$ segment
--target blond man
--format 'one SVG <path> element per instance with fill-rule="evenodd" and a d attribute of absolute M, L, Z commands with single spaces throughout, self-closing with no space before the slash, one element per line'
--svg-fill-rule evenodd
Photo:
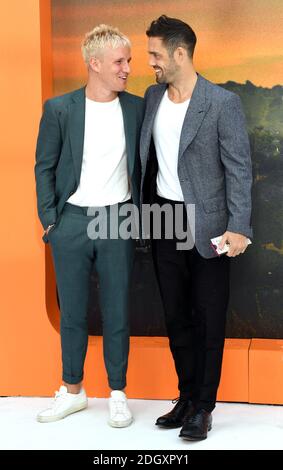
<path fill-rule="evenodd" d="M 35 170 L 38 207 L 38 214 L 44 229 L 43 241 L 50 244 L 53 258 L 60 303 L 61 318 L 62 376 L 63 382 L 50 408 L 40 413 L 37 418 L 40 422 L 55 421 L 87 407 L 87 397 L 82 385 L 84 364 L 88 339 L 87 316 L 90 278 L 94 265 L 99 276 L 99 293 L 103 324 L 104 359 L 111 391 L 109 425 L 116 427 L 124 427 L 130 425 L 133 418 L 128 406 L 125 392 L 129 344 L 128 299 L 130 280 L 134 257 L 135 243 L 133 239 L 113 238 L 108 233 L 106 238 L 91 238 L 87 227 L 92 219 L 89 209 L 95 207 L 104 208 L 108 222 L 113 207 L 119 209 L 127 203 L 139 204 L 140 165 L 137 150 L 143 114 L 143 100 L 125 91 L 130 70 L 131 46 L 128 38 L 111 26 L 99 25 L 86 35 L 82 45 L 82 54 L 87 67 L 88 79 L 85 87 L 46 101 L 38 135 Z"/>

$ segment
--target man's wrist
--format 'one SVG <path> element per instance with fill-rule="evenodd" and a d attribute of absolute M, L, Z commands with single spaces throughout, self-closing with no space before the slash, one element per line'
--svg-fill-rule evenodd
<path fill-rule="evenodd" d="M 49 225 L 48 226 L 45 230 L 45 233 L 48 234 L 49 230 L 56 224 L 54 223 Z"/>

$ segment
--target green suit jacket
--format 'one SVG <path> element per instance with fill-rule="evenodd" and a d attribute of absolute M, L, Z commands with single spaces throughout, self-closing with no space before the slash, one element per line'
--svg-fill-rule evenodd
<path fill-rule="evenodd" d="M 37 143 L 35 172 L 38 210 L 39 217 L 44 229 L 56 222 L 68 198 L 77 190 L 80 180 L 84 142 L 85 110 L 85 87 L 70 93 L 45 101 L 43 114 L 41 119 Z M 143 98 L 122 91 L 119 96 L 123 116 L 126 144 L 128 173 L 133 202 L 139 208 L 141 170 L 140 169 L 139 146 L 140 130 L 142 123 L 144 111 Z M 111 129 L 109 129 L 109 138 L 111 138 Z"/>

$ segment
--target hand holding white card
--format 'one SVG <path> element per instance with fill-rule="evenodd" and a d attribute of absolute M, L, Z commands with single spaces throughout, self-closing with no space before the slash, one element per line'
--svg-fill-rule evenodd
<path fill-rule="evenodd" d="M 221 250 L 219 247 L 220 241 L 221 243 L 222 236 L 219 236 L 211 239 L 211 243 L 213 248 L 216 252 L 219 255 L 227 253 L 229 249 L 229 244 L 226 242 L 223 249 Z M 250 239 L 247 239 L 247 245 L 251 244 L 252 243 Z"/>

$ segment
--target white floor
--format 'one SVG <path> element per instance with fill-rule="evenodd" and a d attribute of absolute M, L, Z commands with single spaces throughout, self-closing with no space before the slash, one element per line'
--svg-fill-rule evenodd
<path fill-rule="evenodd" d="M 88 409 L 70 416 L 58 422 L 45 424 L 38 423 L 35 418 L 37 412 L 47 407 L 51 399 L 47 398 L 8 397 L 0 399 L 0 449 L 77 449 L 100 450 L 157 450 L 230 449 L 283 449 L 283 406 L 256 405 L 219 403 L 213 413 L 213 428 L 205 441 L 191 443 L 178 437 L 179 429 L 167 430 L 160 429 L 154 425 L 155 418 L 170 410 L 173 406 L 170 401 L 144 400 L 128 400 L 135 419 L 134 423 L 129 428 L 117 429 L 109 427 L 107 423 L 108 414 L 107 399 L 90 398 Z"/>

